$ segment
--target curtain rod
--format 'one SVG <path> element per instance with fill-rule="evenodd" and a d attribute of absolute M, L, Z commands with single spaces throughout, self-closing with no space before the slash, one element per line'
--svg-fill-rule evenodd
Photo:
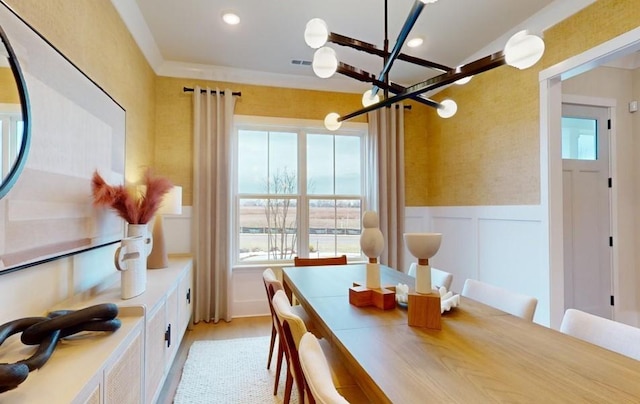
<path fill-rule="evenodd" d="M 194 90 L 193 88 L 183 87 L 183 91 L 186 92 L 193 92 Z M 232 92 L 232 95 L 237 96 L 241 96 L 241 92 Z M 205 89 L 201 89 L 201 93 L 206 93 L 207 90 Z M 222 95 L 226 94 L 225 93 L 224 90 L 220 91 L 221 96 Z M 215 90 L 211 90 L 211 92 L 215 94 L 216 92 Z"/>
<path fill-rule="evenodd" d="M 186 92 L 193 92 L 194 90 L 193 88 L 183 87 L 183 91 Z M 232 95 L 237 96 L 241 96 L 241 92 L 232 92 Z M 409 110 L 411 109 L 411 105 L 405 105 L 404 108 Z M 201 89 L 201 93 L 206 93 L 207 90 L 205 89 Z M 220 91 L 221 95 L 224 95 L 224 90 Z M 215 90 L 211 90 L 212 93 L 216 93 L 216 91 Z M 398 107 L 396 104 L 396 108 Z"/>

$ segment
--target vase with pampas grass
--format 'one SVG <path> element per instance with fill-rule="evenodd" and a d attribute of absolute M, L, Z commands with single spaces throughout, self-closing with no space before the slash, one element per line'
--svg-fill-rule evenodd
<path fill-rule="evenodd" d="M 92 192 L 95 206 L 104 206 L 112 209 L 127 222 L 127 237 L 138 236 L 143 236 L 146 249 L 145 261 L 151 251 L 153 242 L 148 229 L 148 223 L 154 216 L 161 204 L 163 196 L 173 187 L 172 183 L 166 178 L 153 175 L 152 169 L 146 169 L 141 186 L 133 190 L 122 185 L 109 186 L 96 170 L 92 179 Z"/>

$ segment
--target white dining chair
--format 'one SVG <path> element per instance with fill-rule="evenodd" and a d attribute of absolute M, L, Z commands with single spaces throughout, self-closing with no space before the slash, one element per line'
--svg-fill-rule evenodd
<path fill-rule="evenodd" d="M 472 299 L 508 313 L 522 318 L 532 322 L 537 304 L 537 299 L 533 297 L 513 292 L 509 290 L 476 280 L 472 279 L 466 279 L 461 294 L 463 296 Z"/>
<path fill-rule="evenodd" d="M 272 301 L 274 311 L 279 322 L 279 327 L 280 342 L 285 348 L 285 353 L 288 363 L 285 387 L 285 396 L 284 403 L 287 404 L 290 398 L 293 382 L 295 382 L 298 388 L 298 392 L 301 396 L 299 401 L 303 401 L 304 391 L 304 381 L 300 379 L 296 373 L 296 368 L 299 366 L 298 353 L 299 346 L 302 336 L 308 332 L 304 322 L 294 311 L 286 295 L 282 289 L 275 292 Z M 340 388 L 345 387 L 357 387 L 356 382 L 348 371 L 344 364 L 342 364 L 339 355 L 335 351 L 327 340 L 321 339 L 321 346 L 325 356 L 330 365 L 332 379 L 336 387 Z M 291 336 L 288 339 L 284 331 L 286 322 L 287 334 Z"/>
<path fill-rule="evenodd" d="M 312 334 L 308 332 L 302 336 L 299 345 L 298 350 L 300 366 L 304 375 L 308 392 L 317 403 L 322 404 L 348 404 L 349 402 L 338 392 L 332 378 L 331 370 L 318 339 Z"/>
<path fill-rule="evenodd" d="M 439 288 L 444 286 L 448 292 L 450 290 L 453 279 L 453 274 L 442 270 L 431 267 L 431 279 L 432 287 Z M 416 276 L 416 272 L 417 264 L 413 263 L 409 266 L 408 275 L 414 277 Z"/>
<path fill-rule="evenodd" d="M 640 329 L 629 325 L 604 318 L 575 309 L 567 309 L 565 313 L 561 324 L 560 331 L 564 333 L 601 347 L 635 359 L 640 361 Z"/>
<path fill-rule="evenodd" d="M 271 268 L 266 268 L 263 272 L 263 281 L 268 301 L 269 308 L 272 318 L 272 326 L 270 344 L 267 363 L 267 369 L 269 369 L 271 364 L 276 340 L 278 337 L 278 319 L 273 307 L 272 299 L 276 292 L 280 290 L 284 291 L 284 287 Z M 304 323 L 307 330 L 317 335 L 321 335 L 302 306 L 297 305 L 291 307 L 291 311 L 301 318 Z M 284 353 L 284 349 L 283 344 L 278 344 L 277 358 L 274 388 L 274 395 L 277 395 L 278 388 Z"/>

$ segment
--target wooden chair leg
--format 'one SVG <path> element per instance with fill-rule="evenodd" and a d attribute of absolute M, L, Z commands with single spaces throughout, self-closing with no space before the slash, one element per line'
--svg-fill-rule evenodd
<path fill-rule="evenodd" d="M 268 355 L 267 369 L 270 369 L 270 365 L 272 358 L 275 343 L 276 331 L 275 325 L 272 323 L 271 337 L 270 342 L 269 354 Z"/>
<path fill-rule="evenodd" d="M 298 390 L 299 396 L 299 403 L 305 403 L 304 397 L 305 395 L 305 388 L 304 383 L 297 383 Z"/>
<path fill-rule="evenodd" d="M 289 368 L 289 366 L 287 366 L 287 372 L 285 388 L 285 393 L 284 397 L 283 404 L 289 404 L 290 400 L 291 392 L 292 391 L 293 379 L 292 374 Z"/>
<path fill-rule="evenodd" d="M 279 384 L 279 380 L 281 372 L 282 365 L 284 353 L 282 345 L 280 340 L 279 339 L 278 343 L 277 362 L 275 378 L 274 393 L 274 395 L 277 395 L 277 392 Z"/>

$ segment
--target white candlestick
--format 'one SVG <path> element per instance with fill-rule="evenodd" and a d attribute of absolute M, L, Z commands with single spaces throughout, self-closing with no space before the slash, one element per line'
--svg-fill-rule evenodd
<path fill-rule="evenodd" d="M 370 289 L 376 289 L 380 288 L 380 267 L 378 263 L 366 263 L 366 287 Z"/>
<path fill-rule="evenodd" d="M 418 264 L 416 268 L 416 279 L 415 288 L 417 293 L 424 294 L 429 294 L 433 292 L 431 284 L 431 269 L 430 265 L 422 265 Z"/>

